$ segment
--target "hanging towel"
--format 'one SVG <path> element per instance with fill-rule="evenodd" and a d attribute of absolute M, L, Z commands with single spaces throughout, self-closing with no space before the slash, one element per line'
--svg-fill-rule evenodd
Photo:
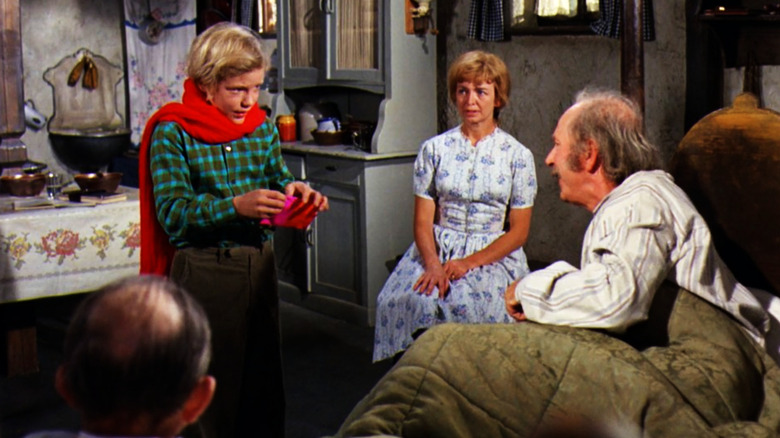
<path fill-rule="evenodd" d="M 469 18 L 468 34 L 469 38 L 485 41 L 502 41 L 506 39 L 506 32 L 504 23 L 503 0 L 472 0 Z"/>
<path fill-rule="evenodd" d="M 623 6 L 623 0 L 600 0 L 600 4 L 601 18 L 591 24 L 591 28 L 596 34 L 613 38 L 620 38 L 622 26 Z M 654 19 L 652 0 L 644 0 L 642 14 L 642 28 L 643 38 L 646 42 L 655 40 Z"/>
<path fill-rule="evenodd" d="M 129 121 L 132 143 L 137 146 L 140 142 L 143 129 L 149 117 L 165 103 L 180 100 L 184 84 L 186 58 L 190 45 L 196 34 L 196 0 L 124 0 L 127 67 L 129 90 Z M 151 45 L 141 39 L 139 30 L 151 13 L 164 23 L 158 44 Z"/>

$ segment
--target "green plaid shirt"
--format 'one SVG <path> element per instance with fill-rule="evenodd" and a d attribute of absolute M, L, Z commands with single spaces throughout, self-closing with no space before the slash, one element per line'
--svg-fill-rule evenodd
<path fill-rule="evenodd" d="M 198 141 L 186 133 L 176 122 L 163 122 L 157 125 L 152 135 L 150 155 L 150 166 L 157 217 L 175 247 L 229 247 L 243 245 L 258 246 L 271 237 L 272 229 L 259 225 L 259 220 L 239 217 L 233 205 L 232 198 L 256 189 L 274 189 L 280 191 L 295 179 L 282 160 L 277 131 L 272 121 L 267 119 L 253 133 L 229 143 L 217 144 L 207 144 Z"/>

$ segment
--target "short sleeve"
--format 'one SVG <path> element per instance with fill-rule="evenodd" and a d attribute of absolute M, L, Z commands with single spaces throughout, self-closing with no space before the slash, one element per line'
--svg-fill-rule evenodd
<path fill-rule="evenodd" d="M 510 201 L 510 208 L 525 208 L 533 206 L 537 192 L 537 184 L 534 159 L 532 153 L 523 146 L 519 146 L 514 156 L 512 164 L 513 168 L 513 180 L 512 193 Z"/>
<path fill-rule="evenodd" d="M 435 155 L 436 148 L 431 140 L 424 142 L 414 164 L 414 195 L 420 197 L 428 199 L 433 199 L 437 198 L 437 193 L 435 185 L 435 170 L 438 160 Z"/>

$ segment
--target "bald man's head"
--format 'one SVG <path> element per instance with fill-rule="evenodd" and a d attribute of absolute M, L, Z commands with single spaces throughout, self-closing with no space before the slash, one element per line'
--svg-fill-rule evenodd
<path fill-rule="evenodd" d="M 203 309 L 184 291 L 169 280 L 154 276 L 143 276 L 124 279 L 106 286 L 88 297 L 76 311 L 66 336 L 63 369 L 64 384 L 78 408 L 87 419 L 97 419 L 120 415 L 126 418 L 142 415 L 157 420 L 163 419 L 180 408 L 201 377 L 206 373 L 210 357 L 210 331 Z"/>

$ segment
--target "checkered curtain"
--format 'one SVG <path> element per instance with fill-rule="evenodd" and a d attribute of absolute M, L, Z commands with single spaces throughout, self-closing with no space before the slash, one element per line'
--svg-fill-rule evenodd
<path fill-rule="evenodd" d="M 506 39 L 506 31 L 504 23 L 503 0 L 472 0 L 469 18 L 468 36 L 473 39 L 484 41 L 501 41 Z"/>
<path fill-rule="evenodd" d="M 596 34 L 619 39 L 622 27 L 623 0 L 600 0 L 600 4 L 601 18 L 592 24 L 591 28 Z M 642 23 L 643 40 L 647 41 L 651 41 L 655 40 L 654 19 L 652 0 L 643 0 Z"/>

